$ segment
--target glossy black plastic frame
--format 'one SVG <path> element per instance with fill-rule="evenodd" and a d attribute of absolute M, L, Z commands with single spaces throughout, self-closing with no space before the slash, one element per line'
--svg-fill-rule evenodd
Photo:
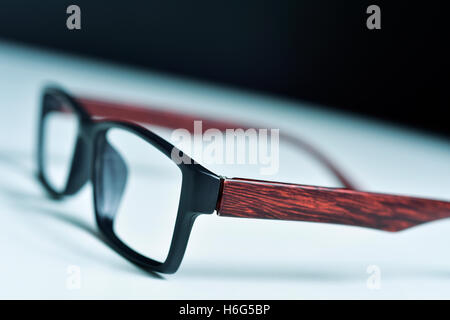
<path fill-rule="evenodd" d="M 192 160 L 169 142 L 147 129 L 135 124 L 126 122 L 93 119 L 75 99 L 61 89 L 54 87 L 49 87 L 44 90 L 41 103 L 41 110 L 39 118 L 37 161 L 38 165 L 38 178 L 52 197 L 58 199 L 75 194 L 87 183 L 91 181 L 93 185 L 93 195 L 96 221 L 99 228 L 110 246 L 127 259 L 144 269 L 164 273 L 174 273 L 178 268 L 183 258 L 194 221 L 199 214 L 211 214 L 215 211 L 219 196 L 221 181 L 220 177 Z M 101 171 L 102 162 L 98 160 L 100 156 L 106 133 L 111 128 L 119 128 L 135 134 L 156 148 L 168 157 L 168 161 L 172 161 L 171 156 L 173 151 L 178 152 L 186 161 L 179 164 L 175 162 L 182 173 L 182 184 L 177 216 L 169 252 L 165 261 L 159 262 L 139 254 L 119 239 L 114 232 L 112 219 L 99 210 L 99 194 L 103 186 L 99 183 L 98 178 Z M 52 99 L 70 107 L 76 115 L 79 121 L 79 130 L 71 166 L 66 186 L 62 191 L 55 190 L 46 179 L 44 169 L 44 123 L 46 115 L 52 111 Z M 151 210 L 151 208 L 142 208 L 142 210 Z"/>

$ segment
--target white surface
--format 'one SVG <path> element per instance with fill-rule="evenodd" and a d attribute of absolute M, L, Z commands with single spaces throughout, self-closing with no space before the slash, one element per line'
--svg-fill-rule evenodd
<path fill-rule="evenodd" d="M 299 134 L 320 147 L 367 190 L 409 194 L 450 200 L 450 145 L 448 141 L 366 120 L 318 110 L 307 104 L 214 87 L 209 85 L 55 54 L 0 42 L 0 298 L 148 298 L 152 299 L 243 298 L 285 298 L 290 299 L 325 298 L 450 298 L 450 259 L 449 242 L 450 220 L 443 220 L 395 234 L 364 229 L 323 224 L 269 221 L 201 216 L 194 226 L 186 254 L 178 273 L 158 278 L 141 271 L 106 246 L 98 237 L 93 215 L 91 189 L 89 185 L 78 195 L 63 202 L 50 201 L 33 177 L 36 119 L 40 89 L 49 81 L 54 81 L 72 91 L 79 91 L 122 100 L 166 105 L 170 108 L 210 115 L 250 120 Z M 308 184 L 333 185 L 335 181 L 308 159 L 287 149 L 281 153 L 281 170 L 276 179 Z M 229 176 L 257 177 L 250 168 L 214 166 L 213 171 Z M 68 277 L 67 269 L 71 264 L 81 268 L 81 289 L 70 290 L 66 285 Z M 368 289 L 366 282 L 369 276 L 366 271 L 369 265 L 378 265 L 381 271 L 381 289 Z"/>

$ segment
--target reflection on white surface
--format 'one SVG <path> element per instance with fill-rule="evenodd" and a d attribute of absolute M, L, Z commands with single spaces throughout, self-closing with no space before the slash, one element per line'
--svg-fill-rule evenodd
<path fill-rule="evenodd" d="M 123 159 L 127 172 L 122 195 L 112 195 L 121 200 L 117 209 L 113 209 L 114 219 L 114 229 L 118 237 L 131 248 L 141 254 L 156 261 L 164 262 L 167 257 L 169 251 L 176 220 L 179 200 L 181 191 L 182 175 L 178 167 L 166 156 L 146 141 L 134 134 L 121 129 L 113 128 L 107 132 L 107 140 Z"/>
<path fill-rule="evenodd" d="M 308 298 L 450 298 L 450 256 L 448 252 L 449 220 L 438 221 L 398 233 L 389 233 L 358 228 L 323 224 L 224 218 L 214 216 L 200 216 L 195 223 L 183 264 L 178 273 L 161 278 L 150 275 L 133 266 L 104 244 L 95 227 L 90 186 L 85 187 L 79 195 L 60 202 L 48 200 L 33 175 L 38 103 L 41 87 L 51 79 L 70 89 L 122 100 L 146 102 L 184 111 L 251 121 L 299 134 L 324 151 L 367 190 L 415 195 L 450 200 L 450 145 L 448 141 L 366 120 L 318 110 L 300 103 L 217 88 L 208 85 L 51 54 L 0 43 L 0 249 L 2 256 L 0 266 L 0 298 Z M 331 177 L 306 156 L 286 148 L 280 151 L 280 173 L 272 179 L 327 186 L 336 184 Z M 257 169 L 243 166 L 215 166 L 209 168 L 222 175 L 258 178 Z M 67 266 L 80 266 L 81 285 L 79 290 L 67 290 Z M 379 266 L 381 273 L 381 287 L 377 291 L 367 287 L 369 265 Z"/>
<path fill-rule="evenodd" d="M 43 128 L 43 154 L 44 174 L 49 184 L 57 191 L 62 192 L 66 186 L 72 164 L 72 160 L 75 149 L 78 132 L 78 119 L 74 113 L 62 113 L 50 112 L 45 118 Z"/>

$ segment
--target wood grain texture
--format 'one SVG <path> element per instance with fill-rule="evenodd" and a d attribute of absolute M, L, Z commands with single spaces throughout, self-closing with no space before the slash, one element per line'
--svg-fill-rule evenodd
<path fill-rule="evenodd" d="M 83 97 L 78 97 L 76 100 L 85 108 L 88 113 L 94 117 L 103 118 L 107 118 L 111 120 L 127 121 L 158 126 L 171 129 L 184 128 L 193 134 L 194 128 L 194 121 L 202 120 L 202 128 L 203 132 L 213 128 L 222 131 L 240 128 L 246 130 L 250 128 L 260 129 L 264 127 L 221 120 L 212 119 L 204 116 L 165 110 L 152 107 L 101 100 Z M 345 188 L 352 189 L 357 189 L 354 182 L 327 156 L 315 147 L 304 140 L 280 130 L 280 142 L 284 141 L 290 144 L 297 149 L 305 151 L 330 171 Z"/>
<path fill-rule="evenodd" d="M 220 216 L 290 220 L 330 223 L 358 226 L 390 231 L 398 231 L 435 220 L 450 217 L 450 202 L 424 199 L 404 196 L 371 193 L 345 189 L 329 188 L 243 179 L 224 179 L 223 184 L 223 191 L 217 210 Z"/>

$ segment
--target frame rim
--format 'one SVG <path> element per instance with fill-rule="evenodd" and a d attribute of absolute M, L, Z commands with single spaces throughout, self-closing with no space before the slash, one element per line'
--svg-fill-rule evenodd
<path fill-rule="evenodd" d="M 117 253 L 136 265 L 147 270 L 165 273 L 173 273 L 177 271 L 183 258 L 194 221 L 201 214 L 211 214 L 215 211 L 219 198 L 222 178 L 199 164 L 169 142 L 150 130 L 132 122 L 104 119 L 98 120 L 91 117 L 81 105 L 70 94 L 56 86 L 46 86 L 43 91 L 41 99 L 41 111 L 39 115 L 38 142 L 37 160 L 38 164 L 38 178 L 53 199 L 60 199 L 75 194 L 88 182 L 92 183 L 94 210 L 97 226 L 107 242 Z M 178 166 L 182 174 L 182 183 L 177 215 L 168 254 L 164 262 L 159 262 L 140 254 L 129 247 L 117 237 L 113 229 L 113 221 L 101 215 L 98 209 L 98 200 L 96 195 L 97 185 L 97 172 L 96 165 L 98 153 L 98 144 L 99 138 L 112 128 L 119 128 L 137 135 L 156 148 Z M 63 191 L 57 191 L 49 184 L 44 174 L 43 143 L 43 122 L 45 114 L 45 99 L 50 96 L 60 98 L 68 102 L 79 118 L 79 129 L 70 172 L 66 186 Z M 172 150 L 178 151 L 189 163 L 177 163 L 171 157 Z M 82 145 L 77 151 L 78 143 Z"/>
<path fill-rule="evenodd" d="M 110 218 L 102 216 L 98 208 L 98 198 L 96 194 L 98 183 L 97 170 L 98 142 L 106 133 L 109 129 L 118 128 L 135 134 L 160 151 L 171 161 L 170 155 L 173 149 L 179 150 L 170 143 L 149 130 L 135 124 L 118 121 L 102 121 L 95 124 L 93 128 L 93 153 L 91 167 L 91 180 L 93 185 L 94 201 L 94 207 L 97 223 L 102 232 L 107 236 L 110 243 L 122 256 L 139 266 L 163 273 L 174 273 L 180 265 L 185 252 L 192 227 L 195 220 L 200 214 L 212 214 L 215 210 L 219 195 L 221 181 L 220 177 L 195 162 L 188 164 L 174 162 L 182 172 L 182 181 L 179 204 L 170 247 L 168 254 L 164 262 L 156 261 L 137 252 L 123 242 L 115 233 L 113 227 L 113 222 Z"/>

